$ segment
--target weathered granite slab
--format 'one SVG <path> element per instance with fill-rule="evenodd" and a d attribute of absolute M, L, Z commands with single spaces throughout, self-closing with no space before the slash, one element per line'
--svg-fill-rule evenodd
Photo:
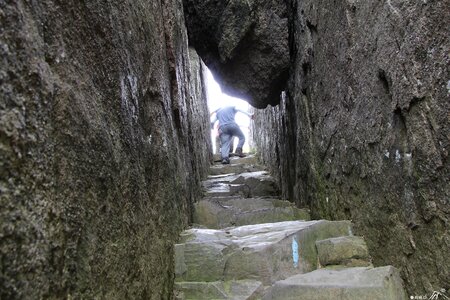
<path fill-rule="evenodd" d="M 277 280 L 283 279 L 295 274 L 313 271 L 317 266 L 317 255 L 315 241 L 350 234 L 350 221 L 338 221 L 334 222 L 321 220 L 319 221 L 293 221 L 250 225 L 220 230 L 204 229 L 191 229 L 184 232 L 181 237 L 182 243 L 176 245 L 176 271 L 177 281 L 203 281 L 208 282 L 225 280 L 254 279 L 268 285 Z"/>
<path fill-rule="evenodd" d="M 339 265 L 356 266 L 351 264 L 360 264 L 358 266 L 364 266 L 360 263 L 366 262 L 366 266 L 370 264 L 369 259 L 370 261 L 367 245 L 362 237 L 352 236 L 341 236 L 343 237 L 332 238 L 315 242 L 318 252 L 319 261 L 322 266 L 331 265 Z"/>
<path fill-rule="evenodd" d="M 402 281 L 397 270 L 391 266 L 387 266 L 376 268 L 347 268 L 339 271 L 323 269 L 317 270 L 309 273 L 296 275 L 284 280 L 276 282 L 271 291 L 262 299 L 267 300 L 321 300 L 325 299 L 346 300 L 397 300 L 406 299 Z"/>
<path fill-rule="evenodd" d="M 233 281 L 201 282 L 176 282 L 175 284 L 177 296 L 177 300 L 194 300 L 205 299 L 212 300 L 210 299 L 239 300 L 253 300 L 260 299 L 263 288 L 262 283 L 254 280 L 240 280 L 238 281 Z"/>
<path fill-rule="evenodd" d="M 236 226 L 248 225 L 262 223 L 302 220 L 309 220 L 310 218 L 308 210 L 298 208 L 291 202 L 270 198 L 245 198 L 232 196 L 220 197 L 207 198 L 195 204 L 194 221 L 195 225 L 203 226 L 210 228 L 222 228 Z"/>

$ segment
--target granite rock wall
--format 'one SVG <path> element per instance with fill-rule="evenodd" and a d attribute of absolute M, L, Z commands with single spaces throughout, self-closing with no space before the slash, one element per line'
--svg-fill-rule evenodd
<path fill-rule="evenodd" d="M 148 1 L 0 1 L 0 276 L 0 299 L 169 299 L 172 292 L 173 278 L 173 244 L 180 230 L 189 222 L 192 204 L 200 193 L 199 180 L 204 176 L 210 160 L 209 124 L 202 73 L 204 67 L 194 50 L 188 50 L 182 3 L 176 0 Z"/>
<path fill-rule="evenodd" d="M 410 295 L 430 295 L 434 291 L 450 288 L 450 263 L 448 259 L 450 246 L 449 224 L 450 214 L 450 166 L 448 157 L 450 133 L 450 89 L 449 37 L 450 1 L 402 1 L 398 0 L 368 1 L 288 0 L 291 69 L 288 86 L 279 106 L 258 111 L 254 129 L 254 138 L 264 162 L 269 164 L 281 184 L 284 197 L 292 199 L 300 206 L 310 207 L 315 218 L 350 219 L 356 224 L 355 233 L 366 237 L 375 265 L 393 264 L 400 269 Z"/>

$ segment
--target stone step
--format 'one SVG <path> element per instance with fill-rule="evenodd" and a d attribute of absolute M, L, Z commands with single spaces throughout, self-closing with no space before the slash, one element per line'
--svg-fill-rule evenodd
<path fill-rule="evenodd" d="M 266 171 L 256 171 L 254 172 L 246 172 L 238 174 L 228 174 L 209 176 L 208 179 L 203 182 L 203 186 L 206 192 L 206 197 L 241 195 L 246 198 L 261 196 L 275 196 L 279 195 L 279 190 L 275 181 Z"/>
<path fill-rule="evenodd" d="M 181 236 L 181 243 L 175 245 L 176 255 L 175 259 L 176 281 L 206 282 L 226 280 L 235 280 L 248 279 L 260 281 L 265 285 L 269 285 L 273 282 L 293 275 L 313 271 L 317 266 L 317 255 L 315 243 L 318 240 L 347 235 L 351 232 L 351 223 L 347 221 L 296 221 L 251 225 L 220 230 L 206 229 L 191 229 L 184 232 Z"/>
<path fill-rule="evenodd" d="M 291 202 L 270 198 L 246 198 L 229 196 L 227 197 L 220 197 L 206 198 L 195 204 L 194 217 L 194 224 L 214 229 L 263 223 L 302 220 L 310 220 L 309 212 L 305 209 L 299 209 Z"/>
<path fill-rule="evenodd" d="M 246 156 L 244 157 L 240 157 L 235 153 L 230 153 L 230 163 L 233 164 L 248 164 L 257 165 L 259 164 L 257 159 L 255 155 L 253 154 L 246 154 Z M 213 157 L 214 162 L 221 162 L 221 155 L 219 154 L 214 154 Z"/>
<path fill-rule="evenodd" d="M 367 246 L 363 238 L 355 236 L 344 236 L 317 241 L 316 244 L 320 266 L 341 265 L 349 267 L 357 267 L 370 266 L 371 264 Z"/>
<path fill-rule="evenodd" d="M 210 175 L 234 174 L 249 172 L 260 171 L 264 170 L 264 168 L 258 164 L 254 155 L 249 157 L 241 158 L 230 158 L 230 164 L 223 165 L 219 163 L 217 163 L 210 167 Z"/>
<path fill-rule="evenodd" d="M 403 288 L 403 283 L 397 270 L 391 266 L 386 266 L 377 268 L 367 268 L 363 267 L 355 268 L 345 268 L 341 270 L 336 270 L 320 269 L 309 273 L 296 275 L 284 280 L 279 281 L 275 283 L 272 289 L 262 300 L 322 300 L 326 299 L 341 300 L 399 300 L 406 299 L 406 295 Z"/>
<path fill-rule="evenodd" d="M 215 299 L 238 300 L 253 300 L 260 299 L 264 291 L 264 288 L 261 282 L 252 280 L 240 280 L 238 281 L 233 281 L 199 282 L 175 282 L 175 288 L 176 300 L 208 300 Z"/>

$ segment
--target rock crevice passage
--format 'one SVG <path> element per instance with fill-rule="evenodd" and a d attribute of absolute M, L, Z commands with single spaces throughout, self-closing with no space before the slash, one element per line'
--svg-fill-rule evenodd
<path fill-rule="evenodd" d="M 218 231 L 220 243 L 214 243 L 212 252 L 223 248 L 223 273 L 231 279 L 235 265 L 247 263 L 228 259 L 243 237 L 222 235 L 225 227 L 306 219 L 305 212 L 278 198 L 278 185 L 283 199 L 290 199 L 298 207 L 309 207 L 313 218 L 335 220 L 352 219 L 354 233 L 364 236 L 375 266 L 390 264 L 398 267 L 410 295 L 423 295 L 450 288 L 450 243 L 449 124 L 450 100 L 449 40 L 450 0 L 379 0 L 375 1 L 283 0 L 110 0 L 106 1 L 0 0 L 0 299 L 170 299 L 173 289 L 173 245 L 181 230 L 195 218 L 196 222 Z M 190 42 L 228 92 L 245 98 L 257 108 L 281 104 L 256 113 L 254 139 L 262 159 L 272 172 L 274 180 L 255 165 L 239 164 L 225 168 L 238 175 L 220 175 L 222 168 L 211 168 L 216 176 L 204 183 L 211 193 L 193 209 L 201 193 L 200 186 L 210 164 L 210 140 L 203 65 L 195 50 L 188 47 L 188 26 Z M 314 222 L 290 235 L 295 239 L 277 241 L 299 258 L 279 265 L 269 260 L 259 276 L 250 268 L 240 283 L 218 280 L 207 287 L 225 297 L 229 290 L 264 289 L 271 283 L 274 295 L 293 281 L 281 281 L 284 268 L 290 272 L 292 262 L 302 267 L 302 244 L 298 237 L 328 223 Z M 366 259 L 359 239 L 332 235 L 316 245 L 320 264 L 356 264 Z M 329 248 L 338 253 L 347 244 L 355 245 L 355 258 L 318 254 Z M 183 281 L 192 288 L 205 289 L 203 282 Z M 322 272 L 301 274 L 306 282 Z M 326 276 L 332 283 L 334 271 Z"/>
<path fill-rule="evenodd" d="M 181 234 L 179 243 L 175 245 L 175 271 L 176 275 L 175 294 L 177 300 L 204 300 L 217 299 L 250 300 L 254 299 L 273 300 L 355 299 L 380 300 L 397 300 L 406 298 L 399 272 L 392 266 L 373 268 L 364 238 L 353 236 L 351 221 L 309 220 L 309 210 L 296 208 L 291 202 L 280 200 L 277 186 L 271 176 L 257 164 L 254 157 L 232 159 L 231 165 L 215 165 L 211 167 L 211 175 L 204 183 L 205 197 L 195 205 L 194 226 Z"/>

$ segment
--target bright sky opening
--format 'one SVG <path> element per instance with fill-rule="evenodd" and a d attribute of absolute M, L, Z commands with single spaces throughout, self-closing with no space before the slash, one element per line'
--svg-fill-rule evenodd
<path fill-rule="evenodd" d="M 212 74 L 209 69 L 206 69 L 206 84 L 208 104 L 209 110 L 210 112 L 214 111 L 219 108 L 226 106 L 233 106 L 244 111 L 249 111 L 251 107 L 247 102 L 241 99 L 230 96 L 222 93 L 220 86 L 215 80 Z M 236 122 L 240 127 L 245 136 L 246 140 L 243 149 L 244 153 L 249 151 L 249 132 L 250 120 L 247 116 L 243 114 L 238 112 L 236 115 Z M 217 130 L 211 130 L 211 136 L 214 154 L 217 152 L 215 140 L 217 135 Z M 234 148 L 236 147 L 238 140 L 236 137 L 234 143 Z"/>

